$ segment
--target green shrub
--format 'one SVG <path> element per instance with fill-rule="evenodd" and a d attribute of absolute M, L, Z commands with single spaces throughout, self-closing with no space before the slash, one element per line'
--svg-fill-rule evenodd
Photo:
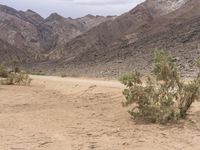
<path fill-rule="evenodd" d="M 32 79 L 29 77 L 29 75 L 24 72 L 19 72 L 21 73 L 10 73 L 6 79 L 2 81 L 2 84 L 7 85 L 22 85 L 26 86 L 30 85 Z"/>
<path fill-rule="evenodd" d="M 66 78 L 68 76 L 65 74 L 61 74 L 62 79 L 63 78 Z"/>
<path fill-rule="evenodd" d="M 5 78 L 8 77 L 8 73 L 5 67 L 6 66 L 4 66 L 0 64 L 0 76 L 1 78 Z"/>
<path fill-rule="evenodd" d="M 15 73 L 20 73 L 21 71 L 19 67 L 15 67 L 14 70 Z"/>
<path fill-rule="evenodd" d="M 0 65 L 0 77 L 4 79 L 2 79 L 0 80 L 0 84 L 9 85 L 30 85 L 31 81 L 31 80 L 28 74 L 22 71 L 21 72 L 19 66 L 18 68 L 17 66 L 13 72 L 7 72 L 6 67 L 5 67 L 2 65 Z"/>
<path fill-rule="evenodd" d="M 134 119 L 138 120 L 142 120 L 146 122 L 157 123 L 166 124 L 164 123 L 176 122 L 180 119 L 185 118 L 190 107 L 195 100 L 199 100 L 200 74 L 192 81 L 188 84 L 185 84 L 181 79 L 177 71 L 176 66 L 173 62 L 173 58 L 169 55 L 165 55 L 162 51 L 156 53 L 155 57 L 153 73 L 151 76 L 149 76 L 146 82 L 142 82 L 141 78 L 140 73 L 136 72 L 131 74 L 127 74 L 121 77 L 120 80 L 127 88 L 123 91 L 124 97 L 125 95 L 126 100 L 123 104 L 123 106 L 131 106 L 133 107 L 129 112 Z M 198 61 L 197 66 L 200 70 L 200 61 Z"/>

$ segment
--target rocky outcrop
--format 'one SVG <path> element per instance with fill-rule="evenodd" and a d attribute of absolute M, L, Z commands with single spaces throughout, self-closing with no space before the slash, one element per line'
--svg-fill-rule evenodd
<path fill-rule="evenodd" d="M 162 16 L 169 13 L 174 11 L 178 9 L 190 0 L 147 0 L 144 4 L 150 11 L 152 15 L 157 16 Z"/>

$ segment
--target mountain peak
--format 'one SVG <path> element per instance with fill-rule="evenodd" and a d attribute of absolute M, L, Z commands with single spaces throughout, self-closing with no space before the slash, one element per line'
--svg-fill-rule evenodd
<path fill-rule="evenodd" d="M 36 17 L 41 20 L 43 20 L 43 18 L 37 13 L 32 10 L 28 9 L 28 10 L 24 12 L 27 16 L 32 17 L 30 16 L 35 17 Z"/>
<path fill-rule="evenodd" d="M 65 17 L 63 17 L 57 13 L 54 13 L 50 14 L 49 18 L 48 16 L 46 20 L 60 20 L 64 18 Z"/>
<path fill-rule="evenodd" d="M 33 11 L 34 10 L 29 9 L 25 12 L 33 13 L 37 13 Z"/>
<path fill-rule="evenodd" d="M 83 16 L 86 17 L 91 18 L 95 18 L 95 16 L 90 14 L 85 15 L 87 16 Z"/>

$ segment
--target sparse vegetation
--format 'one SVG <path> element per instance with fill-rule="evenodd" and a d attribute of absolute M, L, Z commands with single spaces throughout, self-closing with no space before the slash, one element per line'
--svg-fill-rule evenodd
<path fill-rule="evenodd" d="M 62 79 L 63 78 L 67 77 L 67 75 L 65 74 L 61 74 Z"/>
<path fill-rule="evenodd" d="M 20 65 L 19 61 L 15 60 L 10 60 L 12 61 L 8 62 L 8 65 L 12 67 L 12 71 L 16 73 L 19 73 L 20 72 L 20 68 L 19 65 Z"/>
<path fill-rule="evenodd" d="M 7 85 L 26 85 L 24 86 L 30 85 L 31 81 L 31 79 L 28 74 L 25 73 L 25 72 L 22 72 L 18 73 L 10 73 L 6 79 L 2 81 L 2 84 Z"/>
<path fill-rule="evenodd" d="M 29 74 L 36 75 L 45 76 L 46 74 L 44 72 L 40 71 L 38 72 L 32 72 Z"/>
<path fill-rule="evenodd" d="M 0 78 L 4 78 L 8 77 L 8 73 L 5 67 L 5 66 L 0 64 Z"/>
<path fill-rule="evenodd" d="M 120 78 L 120 80 L 127 88 L 123 91 L 124 97 L 125 95 L 126 100 L 123 104 L 123 106 L 131 106 L 133 107 L 129 112 L 132 117 L 137 120 L 142 120 L 146 122 L 166 124 L 165 123 L 177 122 L 180 118 L 181 119 L 185 118 L 190 107 L 195 100 L 199 100 L 200 75 L 198 72 L 198 76 L 189 83 L 185 83 L 180 77 L 177 71 L 176 66 L 173 62 L 172 55 L 167 55 L 162 51 L 156 53 L 155 58 L 153 73 L 153 75 L 148 77 L 147 82 L 144 83 L 141 79 L 141 75 L 137 72 L 125 75 Z M 197 66 L 200 70 L 200 61 L 198 61 Z"/>
<path fill-rule="evenodd" d="M 5 66 L 1 65 L 0 66 L 0 77 L 4 79 L 1 79 L 0 82 L 1 80 L 1 84 L 6 85 L 30 85 L 31 81 L 31 79 L 27 73 L 20 70 L 19 67 L 14 67 L 13 69 L 15 70 L 8 72 Z"/>

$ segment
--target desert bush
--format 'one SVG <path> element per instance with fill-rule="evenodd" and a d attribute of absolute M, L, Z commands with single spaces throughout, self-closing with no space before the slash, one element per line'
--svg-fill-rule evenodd
<path fill-rule="evenodd" d="M 21 71 L 19 67 L 15 67 L 15 70 L 11 71 L 13 72 L 8 72 L 5 66 L 1 65 L 0 66 L 0 76 L 2 79 L 0 80 L 0 84 L 9 85 L 30 85 L 31 81 L 31 79 L 27 73 L 22 71 Z"/>
<path fill-rule="evenodd" d="M 0 76 L 1 78 L 5 78 L 8 77 L 8 73 L 5 67 L 5 66 L 0 64 Z"/>
<path fill-rule="evenodd" d="M 15 73 L 20 73 L 21 71 L 19 67 L 15 67 L 14 70 Z"/>
<path fill-rule="evenodd" d="M 186 84 L 180 77 L 179 73 L 177 71 L 176 66 L 173 62 L 172 55 L 167 55 L 162 51 L 156 53 L 154 61 L 154 67 L 152 75 L 148 77 L 146 83 L 142 82 L 140 73 L 136 72 L 135 73 L 127 74 L 121 77 L 120 80 L 127 88 L 123 91 L 124 97 L 125 95 L 126 100 L 123 104 L 123 106 L 132 106 L 132 109 L 128 111 L 132 117 L 137 120 L 142 120 L 146 122 L 157 123 L 166 124 L 164 123 L 176 122 L 180 119 L 185 118 L 190 107 L 195 100 L 199 100 L 200 73 L 198 73 L 198 76 L 189 83 Z M 200 61 L 198 61 L 197 66 L 200 70 Z"/>
<path fill-rule="evenodd" d="M 67 77 L 67 75 L 65 74 L 61 74 L 62 79 L 63 78 Z"/>
<path fill-rule="evenodd" d="M 15 60 L 11 60 L 11 61 L 7 63 L 12 67 L 12 69 L 15 73 L 19 73 L 20 72 L 19 63 L 20 65 L 19 61 Z"/>
<path fill-rule="evenodd" d="M 6 79 L 2 81 L 2 84 L 7 85 L 26 85 L 24 86 L 30 85 L 32 79 L 31 79 L 27 73 L 23 72 L 18 72 L 20 73 L 10 73 Z"/>

